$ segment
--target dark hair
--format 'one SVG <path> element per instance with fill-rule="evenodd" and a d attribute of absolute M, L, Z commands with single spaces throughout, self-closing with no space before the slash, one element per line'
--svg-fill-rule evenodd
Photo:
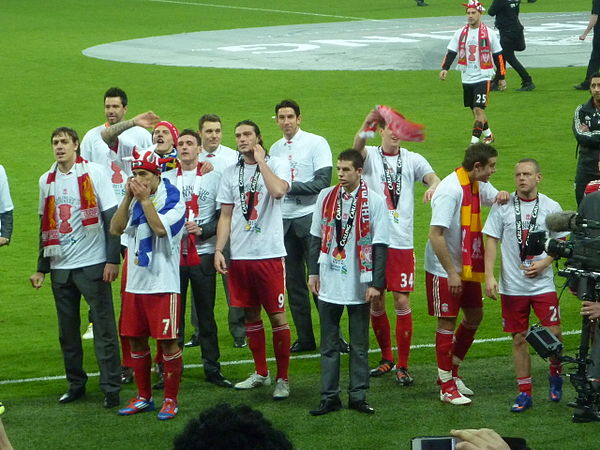
<path fill-rule="evenodd" d="M 247 119 L 237 123 L 234 128 L 234 130 L 238 128 L 239 126 L 243 125 L 247 125 L 253 127 L 255 133 L 258 138 L 258 143 L 262 146 L 264 146 L 262 136 L 260 130 L 260 129 L 256 123 L 248 119 Z"/>
<path fill-rule="evenodd" d="M 199 120 L 198 130 L 202 131 L 203 124 L 206 122 L 217 122 L 222 125 L 221 119 L 218 115 L 214 114 L 206 114 L 202 116 L 201 116 Z"/>
<path fill-rule="evenodd" d="M 70 137 L 73 143 L 77 143 L 77 147 L 76 152 L 79 156 L 80 150 L 80 140 L 76 131 L 72 128 L 63 126 L 57 128 L 52 132 L 50 141 L 51 145 L 53 140 L 57 135 L 64 134 Z"/>
<path fill-rule="evenodd" d="M 539 162 L 536 159 L 532 158 L 524 158 L 520 160 L 519 160 L 517 164 L 525 163 L 529 163 L 533 164 L 535 169 L 536 173 L 540 173 L 541 169 L 540 168 Z"/>
<path fill-rule="evenodd" d="M 201 145 L 201 138 L 199 134 L 195 131 L 191 129 L 187 129 L 188 128 L 185 129 L 179 133 L 179 138 L 180 138 L 185 135 L 190 135 L 194 137 L 196 139 L 197 145 Z M 177 145 L 177 143 L 173 143 L 175 144 L 176 147 Z"/>
<path fill-rule="evenodd" d="M 260 411 L 255 410 L 246 405 L 240 405 L 233 407 L 227 403 L 222 403 L 203 411 L 197 418 L 190 420 L 182 431 L 174 440 L 174 450 L 193 450 L 197 449 L 212 450 L 250 449 L 273 450 L 281 450 L 294 449 L 284 432 L 275 429 Z"/>
<path fill-rule="evenodd" d="M 275 115 L 277 116 L 279 109 L 284 108 L 292 108 L 297 116 L 300 116 L 301 112 L 300 113 L 300 108 L 297 102 L 293 100 L 289 99 L 284 99 L 275 106 Z"/>
<path fill-rule="evenodd" d="M 128 102 L 128 98 L 126 93 L 121 89 L 117 87 L 111 87 L 105 92 L 104 96 L 104 100 L 106 100 L 106 98 L 120 97 L 123 106 L 127 106 Z"/>
<path fill-rule="evenodd" d="M 363 168 L 364 162 L 363 158 L 360 152 L 354 149 L 348 149 L 341 152 L 338 156 L 337 161 L 348 161 L 352 162 L 354 168 L 356 169 Z"/>
<path fill-rule="evenodd" d="M 592 78 L 600 78 L 600 72 L 596 72 L 592 74 L 589 78 L 590 82 Z"/>
<path fill-rule="evenodd" d="M 484 166 L 488 164 L 489 159 L 498 156 L 498 154 L 495 148 L 488 144 L 482 143 L 475 143 L 477 144 L 472 144 L 465 150 L 465 154 L 461 166 L 468 171 L 473 170 L 474 165 L 478 162 Z"/>

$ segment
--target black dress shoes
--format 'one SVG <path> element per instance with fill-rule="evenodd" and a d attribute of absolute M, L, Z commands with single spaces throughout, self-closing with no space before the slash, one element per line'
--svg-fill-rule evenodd
<path fill-rule="evenodd" d="M 73 402 L 84 396 L 85 392 L 85 387 L 81 387 L 83 388 L 75 389 L 70 389 L 59 398 L 59 403 L 63 403 L 64 404 Z"/>
<path fill-rule="evenodd" d="M 234 338 L 234 348 L 243 348 L 247 347 L 247 343 L 245 337 Z"/>
<path fill-rule="evenodd" d="M 339 346 L 339 351 L 342 353 L 346 353 L 346 354 L 350 352 L 350 346 L 348 342 L 346 342 L 344 338 L 340 337 Z"/>
<path fill-rule="evenodd" d="M 104 408 L 112 408 L 116 407 L 120 405 L 120 397 L 119 392 L 109 392 L 105 394 L 105 395 L 103 403 Z"/>
<path fill-rule="evenodd" d="M 193 335 L 189 341 L 184 344 L 184 347 L 188 348 L 192 347 L 196 347 L 199 346 L 199 340 L 197 336 L 195 335 Z"/>
<path fill-rule="evenodd" d="M 132 368 L 126 366 L 122 366 L 121 369 L 121 384 L 130 384 L 133 380 L 134 372 Z"/>
<path fill-rule="evenodd" d="M 214 372 L 216 373 L 207 374 L 205 378 L 206 381 L 210 383 L 214 384 L 220 387 L 228 388 L 232 388 L 233 387 L 233 383 L 225 378 L 222 374 L 221 372 Z"/>
<path fill-rule="evenodd" d="M 362 413 L 367 414 L 375 414 L 375 410 L 364 400 L 360 400 L 362 401 L 349 402 L 348 407 Z"/>
<path fill-rule="evenodd" d="M 298 353 L 317 350 L 316 349 L 316 345 L 315 343 L 307 344 L 302 343 L 299 341 L 295 341 L 292 345 L 290 349 L 290 353 Z"/>
<path fill-rule="evenodd" d="M 316 416 L 324 415 L 331 412 L 339 411 L 343 407 L 339 398 L 333 398 L 329 399 L 321 400 L 318 408 L 309 411 L 311 415 Z"/>

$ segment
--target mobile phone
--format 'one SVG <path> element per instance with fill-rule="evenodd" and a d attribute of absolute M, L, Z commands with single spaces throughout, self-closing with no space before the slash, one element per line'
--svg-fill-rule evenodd
<path fill-rule="evenodd" d="M 457 439 L 453 437 L 431 436 L 423 436 L 419 437 L 411 438 L 411 450 L 454 450 L 456 447 Z"/>

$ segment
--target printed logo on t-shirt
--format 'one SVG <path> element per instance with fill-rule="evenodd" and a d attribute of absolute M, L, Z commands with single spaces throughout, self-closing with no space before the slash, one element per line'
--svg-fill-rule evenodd
<path fill-rule="evenodd" d="M 343 275 L 347 274 L 348 270 L 347 266 L 346 253 L 344 249 L 340 251 L 336 246 L 333 250 L 330 260 L 330 269 L 333 271 L 338 272 Z"/>
<path fill-rule="evenodd" d="M 289 153 L 288 158 L 290 167 L 291 181 L 295 181 L 298 173 L 298 171 L 297 167 L 298 163 L 297 162 L 293 160 L 293 156 Z"/>
<path fill-rule="evenodd" d="M 260 233 L 262 232 L 262 230 L 258 223 L 259 216 L 257 208 L 260 200 L 260 192 L 254 192 L 253 206 L 250 215 L 250 217 L 245 226 L 245 231 L 249 232 Z M 250 206 L 249 202 L 250 200 L 250 192 L 246 192 L 246 204 Z"/>
<path fill-rule="evenodd" d="M 68 204 L 62 204 L 58 205 L 59 213 L 59 218 L 61 222 L 59 226 L 59 232 L 62 234 L 70 234 L 73 230 L 71 224 L 68 222 L 71 217 L 71 211 L 72 205 Z"/>

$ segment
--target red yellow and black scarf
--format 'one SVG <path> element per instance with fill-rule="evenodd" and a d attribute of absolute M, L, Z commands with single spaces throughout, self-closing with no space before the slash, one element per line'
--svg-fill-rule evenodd
<path fill-rule="evenodd" d="M 479 188 L 479 181 L 471 182 L 467 172 L 463 167 L 459 167 L 455 171 L 463 191 L 462 201 L 460 215 L 462 238 L 462 261 L 463 265 L 461 278 L 465 281 L 472 281 L 483 282 L 485 277 L 484 258 L 484 251 L 482 233 L 482 227 L 480 207 Z"/>

